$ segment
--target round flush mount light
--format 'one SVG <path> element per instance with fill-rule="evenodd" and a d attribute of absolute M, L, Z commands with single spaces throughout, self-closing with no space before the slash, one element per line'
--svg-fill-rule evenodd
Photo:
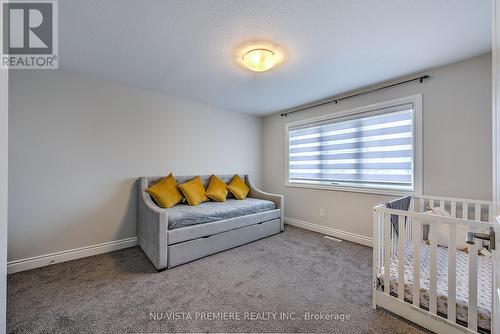
<path fill-rule="evenodd" d="M 265 48 L 256 48 L 248 51 L 243 54 L 241 59 L 244 66 L 245 66 L 252 71 L 257 72 L 264 72 L 269 70 L 273 68 L 279 61 L 279 56 L 273 51 L 269 49 Z"/>

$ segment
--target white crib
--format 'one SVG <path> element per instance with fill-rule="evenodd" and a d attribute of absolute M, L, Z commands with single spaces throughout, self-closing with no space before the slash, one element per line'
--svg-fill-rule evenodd
<path fill-rule="evenodd" d="M 494 230 L 495 208 L 493 202 L 429 196 L 411 196 L 408 211 L 387 208 L 385 203 L 375 207 L 373 212 L 374 226 L 373 270 L 373 307 L 382 307 L 422 326 L 438 333 L 496 333 L 493 306 L 494 285 L 493 270 L 495 251 Z M 466 225 L 468 230 L 468 253 L 456 249 L 456 230 L 458 225 Z M 448 248 L 437 246 L 439 224 L 448 224 Z M 424 214 L 429 207 L 441 207 L 448 211 L 453 217 Z M 487 252 L 478 256 L 478 248 L 490 250 L 491 258 Z M 397 225 L 399 232 L 392 225 Z"/>

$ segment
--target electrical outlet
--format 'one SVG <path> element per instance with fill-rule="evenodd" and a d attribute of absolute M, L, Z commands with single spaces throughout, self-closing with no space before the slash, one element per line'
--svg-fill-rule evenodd
<path fill-rule="evenodd" d="M 319 212 L 320 217 L 324 217 L 325 215 L 325 210 L 324 209 L 320 209 Z"/>

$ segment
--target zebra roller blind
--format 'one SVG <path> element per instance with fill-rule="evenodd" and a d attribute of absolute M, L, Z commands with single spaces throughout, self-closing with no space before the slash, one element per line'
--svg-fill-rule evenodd
<path fill-rule="evenodd" d="M 354 115 L 315 122 L 288 128 L 288 182 L 293 183 L 315 183 L 386 189 L 413 190 L 414 151 L 413 142 L 414 132 L 413 127 L 415 107 L 413 103 L 405 103 Z"/>

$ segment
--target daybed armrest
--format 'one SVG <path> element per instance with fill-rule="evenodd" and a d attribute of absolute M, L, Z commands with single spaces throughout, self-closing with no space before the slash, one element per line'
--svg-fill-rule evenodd
<path fill-rule="evenodd" d="M 282 232 L 284 229 L 284 197 L 283 195 L 268 193 L 263 191 L 256 188 L 250 180 L 247 175 L 246 181 L 250 189 L 249 195 L 248 196 L 252 198 L 267 200 L 274 202 L 276 209 L 280 209 L 280 228 Z"/>
<path fill-rule="evenodd" d="M 153 263 L 157 269 L 162 269 L 168 266 L 167 254 L 168 246 L 167 234 L 168 228 L 168 215 L 167 210 L 158 207 L 152 200 L 149 194 L 145 191 L 148 187 L 148 179 L 143 177 L 138 180 L 138 241 L 139 245 Z"/>

